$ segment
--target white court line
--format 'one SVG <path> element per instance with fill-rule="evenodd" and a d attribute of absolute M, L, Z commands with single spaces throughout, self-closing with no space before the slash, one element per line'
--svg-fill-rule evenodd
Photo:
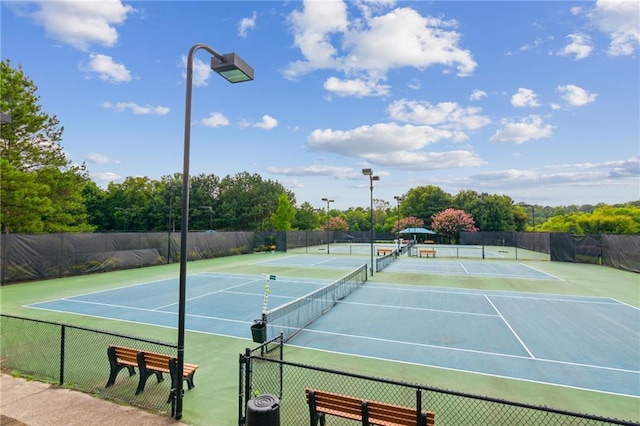
<path fill-rule="evenodd" d="M 520 359 L 527 361 L 556 364 L 575 366 L 599 370 L 603 370 L 640 375 L 640 371 L 623 369 L 619 368 L 578 363 L 566 361 L 562 361 L 524 356 L 469 349 L 451 347 L 420 343 L 401 341 L 390 339 L 380 338 L 325 331 L 305 328 L 300 331 L 302 333 L 318 333 L 358 339 L 370 340 L 374 341 L 403 345 L 431 348 L 448 351 L 452 351 L 494 356 L 499 357 Z M 297 345 L 298 347 L 311 348 L 318 350 L 324 349 L 317 349 L 312 346 L 303 346 Z M 350 355 L 359 356 L 363 356 L 358 354 L 349 353 Z M 380 359 L 390 361 L 386 358 L 377 358 Z M 294 329 L 298 329 L 295 327 L 288 327 Z M 425 364 L 416 364 L 420 366 Z M 512 378 L 512 376 L 505 376 Z"/>
<path fill-rule="evenodd" d="M 522 346 L 530 356 L 531 358 L 536 359 L 536 358 L 522 340 L 511 326 L 503 316 L 487 295 L 485 295 L 486 300 L 487 300 L 498 314 L 503 321 L 511 331 L 516 338 L 520 343 Z"/>
<path fill-rule="evenodd" d="M 473 313 L 475 312 L 456 311 L 439 309 L 411 307 L 392 305 L 377 304 L 354 302 L 349 302 L 341 301 L 338 303 L 349 305 L 356 305 L 387 308 L 392 308 L 404 310 L 411 310 L 431 312 L 436 312 L 453 314 L 462 315 L 481 316 L 492 317 L 500 317 L 499 315 L 495 314 Z"/>
<path fill-rule="evenodd" d="M 458 262 L 458 263 L 462 269 L 463 269 L 466 274 L 469 274 L 469 272 L 464 266 L 461 262 Z"/>
<path fill-rule="evenodd" d="M 218 293 L 224 292 L 230 289 L 231 289 L 244 286 L 251 283 L 261 281 L 261 279 L 255 279 L 250 281 L 239 284 L 222 289 L 207 293 L 197 296 L 185 299 L 187 300 L 185 301 L 190 301 L 198 299 L 204 297 L 212 295 Z M 153 310 L 157 310 L 165 308 L 176 305 L 178 303 L 172 303 L 170 304 L 165 305 L 155 308 Z"/>
<path fill-rule="evenodd" d="M 565 280 L 552 274 L 550 274 L 544 271 L 529 265 L 522 263 L 518 263 L 521 265 L 542 274 L 553 277 L 554 278 L 561 281 L 563 281 Z M 535 277 L 530 277 L 533 278 Z"/>
<path fill-rule="evenodd" d="M 477 374 L 482 376 L 503 378 L 531 383 L 557 386 L 570 389 L 583 390 L 616 396 L 620 396 L 636 398 L 640 398 L 636 395 L 625 394 L 617 392 L 605 391 L 598 389 L 560 384 L 548 381 L 544 381 L 522 378 L 511 376 L 476 371 L 459 368 L 448 367 L 432 364 L 425 364 L 400 360 L 359 354 L 357 356 L 368 359 L 387 361 L 391 361 L 403 364 L 434 368 L 450 371 L 460 372 L 472 374 Z M 324 349 L 320 349 L 314 348 L 314 350 L 329 353 L 344 355 L 355 356 L 352 354 L 347 352 L 335 351 Z M 307 349 L 309 347 L 293 344 L 289 344 L 289 346 Z M 587 368 L 591 367 L 598 368 L 598 367 L 586 365 Z M 537 359 L 534 361 L 547 361 L 545 360 Z"/>

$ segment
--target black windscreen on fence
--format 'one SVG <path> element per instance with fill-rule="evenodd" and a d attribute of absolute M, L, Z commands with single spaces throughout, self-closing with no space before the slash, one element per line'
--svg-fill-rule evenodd
<path fill-rule="evenodd" d="M 148 233 L 70 234 L 0 234 L 0 284 L 120 270 L 178 262 L 180 254 L 180 233 L 152 232 Z M 459 239 L 460 245 L 491 246 L 497 247 L 500 256 L 500 247 L 513 247 L 550 255 L 551 260 L 568 262 L 601 263 L 607 266 L 640 273 L 640 235 L 593 235 L 579 236 L 561 233 L 485 232 L 460 232 Z M 270 249 L 275 245 L 277 251 L 283 252 L 294 248 L 323 246 L 328 243 L 366 243 L 371 241 L 371 234 L 367 231 L 335 231 L 196 232 L 188 233 L 188 261 L 241 254 Z M 374 233 L 374 241 L 394 241 L 394 235 L 390 233 Z"/>

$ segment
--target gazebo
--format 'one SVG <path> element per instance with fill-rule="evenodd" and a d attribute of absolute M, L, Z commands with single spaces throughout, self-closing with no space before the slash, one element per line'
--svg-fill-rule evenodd
<path fill-rule="evenodd" d="M 426 235 L 436 235 L 437 233 L 431 230 L 424 228 L 406 228 L 398 232 L 398 234 L 408 234 L 413 236 L 413 240 L 416 240 L 416 236 L 419 235 L 425 236 Z"/>

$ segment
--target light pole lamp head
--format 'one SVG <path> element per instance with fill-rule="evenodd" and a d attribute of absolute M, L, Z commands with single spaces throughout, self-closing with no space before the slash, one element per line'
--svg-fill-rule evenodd
<path fill-rule="evenodd" d="M 372 180 L 377 181 L 381 180 L 380 179 L 380 176 L 379 176 L 375 175 L 377 176 L 372 176 Z"/>
<path fill-rule="evenodd" d="M 327 198 L 322 198 L 322 201 L 329 202 L 329 199 Z"/>
<path fill-rule="evenodd" d="M 368 168 L 364 168 L 366 169 L 362 169 L 362 174 L 368 176 L 374 175 L 372 169 Z"/>
<path fill-rule="evenodd" d="M 211 69 L 230 82 L 236 83 L 254 80 L 254 69 L 237 55 L 233 53 L 226 54 L 220 55 L 222 57 L 212 56 L 211 61 Z"/>

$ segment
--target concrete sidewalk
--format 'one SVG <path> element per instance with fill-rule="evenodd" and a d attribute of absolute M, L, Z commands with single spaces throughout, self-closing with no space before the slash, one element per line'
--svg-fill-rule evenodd
<path fill-rule="evenodd" d="M 155 415 L 133 407 L 120 405 L 77 391 L 73 391 L 56 387 L 48 384 L 13 377 L 3 373 L 0 377 L 0 426 L 65 426 L 84 425 L 119 426 L 155 426 L 159 425 L 186 426 L 186 424 L 172 419 L 167 416 Z"/>

